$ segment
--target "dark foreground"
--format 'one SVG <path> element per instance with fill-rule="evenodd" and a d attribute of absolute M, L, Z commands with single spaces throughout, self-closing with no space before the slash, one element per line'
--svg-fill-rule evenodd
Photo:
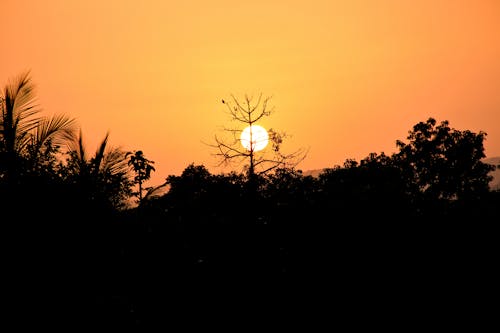
<path fill-rule="evenodd" d="M 69 220 L 58 215 L 42 221 L 36 219 L 7 228 L 5 281 L 7 316 L 19 327 L 28 326 L 53 328 L 98 330 L 161 329 L 206 325 L 229 326 L 233 322 L 245 328 L 272 318 L 275 325 L 303 324 L 336 327 L 347 324 L 354 328 L 368 323 L 381 327 L 405 320 L 407 327 L 418 326 L 434 317 L 442 319 L 461 313 L 479 312 L 486 317 L 492 310 L 484 305 L 492 291 L 496 269 L 497 235 L 489 216 L 461 216 L 408 218 L 394 216 L 384 219 L 354 219 L 358 215 L 298 214 L 291 216 L 242 216 L 236 220 L 218 219 L 196 214 L 197 219 L 158 215 L 153 211 L 136 210 L 109 215 L 82 210 L 80 218 Z"/>

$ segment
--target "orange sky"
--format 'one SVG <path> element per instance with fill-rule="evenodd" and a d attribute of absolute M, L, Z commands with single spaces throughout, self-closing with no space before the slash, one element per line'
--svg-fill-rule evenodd
<path fill-rule="evenodd" d="M 157 168 L 150 183 L 159 185 L 169 174 L 180 174 L 189 163 L 203 164 L 213 172 L 218 172 L 212 150 L 205 145 L 229 121 L 220 100 L 231 95 L 257 94 L 272 95 L 276 112 L 262 125 L 286 131 L 292 136 L 282 148 L 290 151 L 302 147 L 310 147 L 309 155 L 298 167 L 303 170 L 324 168 L 343 163 L 346 158 L 360 159 L 372 152 L 394 153 L 396 139 L 404 139 L 413 125 L 430 117 L 450 121 L 450 126 L 462 130 L 483 131 L 488 134 L 485 144 L 487 156 L 500 156 L 500 0 L 439 0 L 259 1 L 213 0 L 209 1 L 121 0 L 0 0 L 0 29 L 2 36 L 0 55 L 0 81 L 2 85 L 26 69 L 30 69 L 40 103 L 47 114 L 62 113 L 78 118 L 90 151 L 110 130 L 110 144 L 129 150 L 141 149 Z"/>

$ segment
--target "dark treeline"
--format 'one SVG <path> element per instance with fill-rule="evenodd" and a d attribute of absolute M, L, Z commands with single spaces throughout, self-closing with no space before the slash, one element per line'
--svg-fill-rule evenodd
<path fill-rule="evenodd" d="M 63 117 L 35 118 L 23 87 L 30 86 L 26 76 L 3 91 L 0 142 L 0 199 L 6 264 L 4 272 L 9 310 L 18 315 L 17 323 L 55 326 L 122 329 L 131 328 L 168 327 L 174 322 L 200 320 L 202 314 L 217 313 L 224 322 L 229 315 L 252 316 L 242 310 L 243 304 L 252 304 L 259 309 L 253 316 L 277 316 L 277 311 L 287 308 L 288 320 L 310 309 L 320 318 L 329 318 L 332 310 L 338 317 L 353 318 L 365 309 L 377 309 L 388 304 L 386 310 L 404 317 L 404 306 L 420 304 L 430 311 L 439 311 L 438 304 L 463 304 L 486 290 L 493 268 L 490 262 L 496 240 L 491 232 L 500 215 L 500 192 L 489 189 L 490 173 L 496 166 L 483 163 L 485 133 L 455 130 L 445 121 L 439 124 L 432 118 L 414 125 L 405 142 L 397 141 L 398 152 L 391 155 L 372 153 L 360 161 L 347 160 L 344 165 L 323 169 L 318 176 L 306 176 L 297 168 L 278 168 L 269 173 L 252 177 L 251 185 L 246 173 L 211 174 L 204 165 L 188 165 L 181 175 L 171 175 L 166 178 L 167 193 L 156 196 L 133 192 L 155 170 L 141 152 L 129 153 L 107 146 L 107 135 L 94 154 L 87 154 L 81 134 L 75 135 L 72 121 Z M 138 206 L 127 206 L 128 199 L 138 197 Z M 144 168 L 132 163 L 143 158 Z M 148 170 L 147 177 L 137 170 Z"/>

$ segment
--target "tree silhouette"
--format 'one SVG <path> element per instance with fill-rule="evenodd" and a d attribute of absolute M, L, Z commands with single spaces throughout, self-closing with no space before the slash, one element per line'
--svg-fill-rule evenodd
<path fill-rule="evenodd" d="M 433 200 L 448 199 L 476 199 L 489 191 L 488 184 L 492 177 L 487 174 L 494 169 L 494 166 L 481 162 L 485 156 L 483 143 L 487 134 L 483 132 L 475 133 L 468 130 L 461 131 L 450 127 L 448 121 L 443 121 L 437 126 L 435 118 L 430 118 L 425 122 L 420 122 L 414 125 L 407 138 L 409 142 L 405 143 L 397 139 L 396 143 L 400 151 L 393 157 L 402 169 L 410 187 L 409 191 L 417 195 L 421 195 L 425 198 Z"/>
<path fill-rule="evenodd" d="M 141 204 L 143 200 L 142 192 L 144 191 L 142 186 L 143 182 L 149 179 L 152 171 L 155 171 L 155 168 L 151 165 L 155 162 L 150 160 L 146 158 L 141 150 L 133 152 L 128 152 L 125 157 L 129 157 L 128 165 L 131 166 L 136 175 L 135 174 L 134 180 L 139 186 L 138 196 L 139 198 L 139 204 Z"/>
<path fill-rule="evenodd" d="M 108 147 L 108 143 L 109 133 L 107 133 L 93 156 L 88 156 L 83 141 L 82 131 L 77 138 L 71 143 L 70 148 L 66 171 L 66 179 L 80 188 L 80 194 L 83 200 L 99 204 L 103 204 L 113 208 L 120 208 L 124 206 L 126 200 L 131 194 L 131 190 L 133 183 L 129 178 L 129 168 L 127 164 L 126 153 L 118 147 Z"/>
<path fill-rule="evenodd" d="M 0 172 L 5 173 L 7 180 L 19 175 L 21 171 L 36 170 L 43 155 L 52 155 L 59 146 L 67 143 L 74 139 L 76 127 L 75 120 L 63 115 L 55 115 L 51 117 L 40 116 L 41 109 L 37 104 L 30 72 L 26 71 L 10 82 L 4 87 L 0 101 Z M 24 168 L 18 163 L 25 163 Z"/>
<path fill-rule="evenodd" d="M 305 158 L 307 153 L 307 149 L 301 148 L 291 153 L 283 153 L 281 147 L 287 135 L 272 128 L 268 130 L 268 147 L 261 150 L 256 149 L 258 142 L 253 137 L 252 127 L 264 118 L 272 115 L 275 109 L 270 104 L 271 97 L 265 97 L 261 94 L 256 98 L 245 95 L 243 101 L 238 100 L 234 95 L 231 95 L 229 100 L 222 100 L 222 102 L 227 108 L 228 115 L 231 121 L 235 122 L 239 125 L 232 127 L 224 127 L 222 131 L 226 134 L 225 138 L 215 135 L 215 144 L 209 145 L 216 149 L 215 155 L 220 161 L 219 165 L 230 165 L 234 162 L 239 163 L 247 162 L 244 167 L 246 171 L 250 193 L 255 193 L 258 185 L 258 177 L 278 168 L 293 168 Z M 249 145 L 243 147 L 240 136 L 243 129 L 240 127 L 249 127 L 250 131 Z"/>

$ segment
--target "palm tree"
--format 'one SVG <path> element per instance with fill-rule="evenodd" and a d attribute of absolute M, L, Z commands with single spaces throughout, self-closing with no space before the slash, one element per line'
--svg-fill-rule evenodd
<path fill-rule="evenodd" d="M 79 136 L 73 140 L 70 146 L 68 162 L 68 175 L 72 182 L 80 188 L 81 194 L 86 196 L 85 199 L 94 202 L 106 202 L 115 208 L 120 208 L 131 194 L 131 188 L 134 184 L 129 178 L 129 170 L 126 158 L 126 154 L 120 147 L 108 147 L 109 132 L 106 134 L 95 153 L 89 157 L 84 144 L 81 130 Z"/>
<path fill-rule="evenodd" d="M 54 149 L 73 139 L 76 126 L 75 120 L 63 115 L 57 115 L 50 117 L 45 117 L 40 115 L 41 110 L 37 104 L 34 92 L 34 86 L 30 77 L 30 72 L 26 71 L 10 82 L 3 88 L 0 98 L 0 159 L 1 171 L 9 180 L 24 169 L 19 167 L 19 161 L 29 162 L 29 166 L 36 167 L 40 156 L 44 149 Z"/>

